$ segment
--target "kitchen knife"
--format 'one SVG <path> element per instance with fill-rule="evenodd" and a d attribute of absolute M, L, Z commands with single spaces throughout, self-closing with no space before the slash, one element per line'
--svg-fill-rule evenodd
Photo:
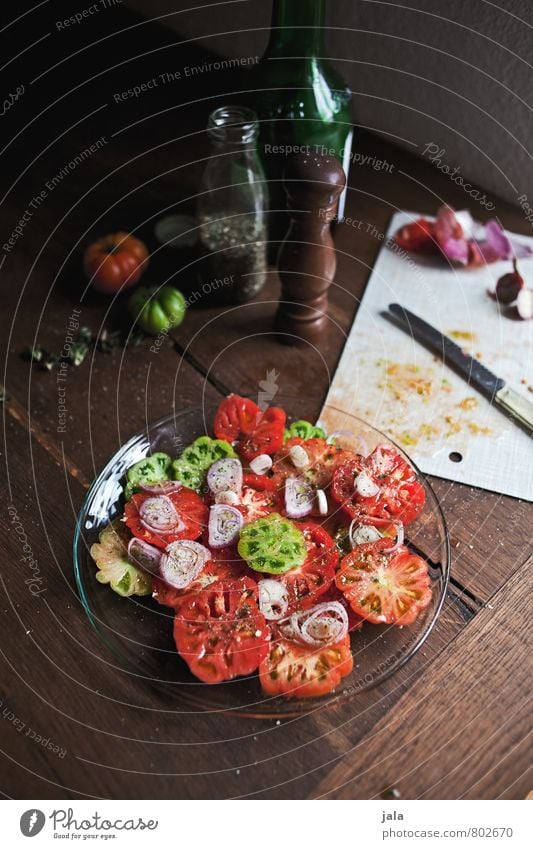
<path fill-rule="evenodd" d="M 445 364 L 453 368 L 473 386 L 480 391 L 505 412 L 517 420 L 529 431 L 533 431 L 533 404 L 507 384 L 503 379 L 496 376 L 480 362 L 462 350 L 460 346 L 418 316 L 398 304 L 393 303 L 388 306 L 390 312 L 412 336 L 442 358 Z"/>

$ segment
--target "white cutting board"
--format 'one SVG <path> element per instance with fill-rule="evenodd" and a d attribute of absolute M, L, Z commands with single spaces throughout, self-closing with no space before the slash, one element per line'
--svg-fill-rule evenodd
<path fill-rule="evenodd" d="M 381 315 L 393 301 L 413 311 L 456 342 L 533 402 L 533 321 L 513 320 L 504 316 L 499 306 L 487 294 L 500 275 L 511 269 L 508 261 L 469 270 L 452 269 L 437 257 L 422 257 L 412 254 L 401 254 L 383 242 L 325 403 L 362 417 L 396 441 L 425 473 L 528 500 L 533 500 L 533 442 L 529 436 L 419 343 Z M 391 237 L 400 226 L 421 216 L 417 213 L 395 213 L 386 236 Z M 524 259 L 520 266 L 526 281 L 533 288 L 533 259 Z M 517 237 L 533 246 L 533 238 Z M 332 415 L 324 410 L 321 419 L 325 421 Z"/>

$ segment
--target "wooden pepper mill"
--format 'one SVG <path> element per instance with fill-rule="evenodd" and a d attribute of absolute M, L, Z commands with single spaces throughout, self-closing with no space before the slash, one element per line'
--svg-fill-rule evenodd
<path fill-rule="evenodd" d="M 290 345 L 317 344 L 325 330 L 329 287 L 334 277 L 336 266 L 336 257 L 331 231 L 331 221 L 335 216 L 339 197 L 344 188 L 346 179 L 340 163 L 333 157 L 316 154 L 299 153 L 290 160 L 284 176 L 284 185 L 288 201 L 288 209 L 291 221 L 290 226 L 279 253 L 278 267 L 282 290 L 275 326 L 280 335 L 280 340 Z"/>

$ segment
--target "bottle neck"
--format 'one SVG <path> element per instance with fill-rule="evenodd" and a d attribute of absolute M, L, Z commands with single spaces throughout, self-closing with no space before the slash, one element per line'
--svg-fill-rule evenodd
<path fill-rule="evenodd" d="M 219 147 L 228 146 L 245 149 L 250 149 L 257 139 L 258 131 L 257 114 L 250 109 L 245 107 L 231 105 L 218 108 L 210 114 L 208 122 L 207 133 L 211 143 Z"/>
<path fill-rule="evenodd" d="M 324 52 L 324 34 L 325 0 L 274 0 L 273 4 L 271 36 L 266 53 L 270 56 L 303 56 L 315 55 L 322 56 Z"/>

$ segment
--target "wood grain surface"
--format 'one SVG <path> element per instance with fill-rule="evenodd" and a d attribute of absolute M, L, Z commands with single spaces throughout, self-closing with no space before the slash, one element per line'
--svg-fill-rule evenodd
<path fill-rule="evenodd" d="M 62 346 L 71 309 L 81 308 L 80 322 L 94 330 L 115 327 L 125 299 L 116 304 L 85 290 L 79 251 L 93 236 L 119 229 L 135 230 L 154 251 L 153 222 L 165 211 L 190 212 L 206 152 L 205 126 L 208 111 L 252 85 L 238 72 L 210 74 L 115 103 L 114 94 L 169 70 L 200 64 L 212 58 L 184 44 L 175 50 L 173 36 L 155 24 L 140 23 L 119 7 L 105 22 L 99 15 L 62 40 L 56 34 L 7 68 L 6 90 L 47 70 L 3 120 L 7 139 L 0 176 L 6 237 L 17 224 L 33 196 L 77 154 L 103 135 L 107 142 L 51 190 L 12 250 L 2 258 L 3 302 L 1 345 L 7 401 L 3 404 L 3 486 L 0 509 L 2 627 L 0 692 L 1 792 L 14 798 L 303 798 L 381 795 L 394 783 L 405 797 L 524 798 L 529 790 L 526 699 L 531 673 L 526 648 L 526 589 L 530 574 L 532 506 L 441 480 L 432 480 L 446 516 L 452 543 L 452 582 L 439 622 L 422 648 L 391 680 L 347 702 L 283 722 L 236 718 L 229 714 L 187 713 L 163 692 L 119 668 L 88 622 L 75 589 L 71 553 L 74 524 L 88 485 L 117 447 L 152 419 L 235 391 L 255 396 L 268 370 L 278 373 L 279 397 L 297 399 L 302 415 L 311 418 L 319 413 L 391 213 L 400 207 L 432 212 L 442 198 L 459 207 L 465 204 L 463 192 L 430 164 L 360 129 L 356 149 L 391 164 L 387 172 L 353 164 L 346 215 L 364 225 L 341 224 L 336 227 L 337 275 L 330 292 L 329 326 L 320 346 L 294 350 L 279 345 L 272 328 L 280 288 L 274 270 L 264 291 L 250 305 L 222 311 L 206 298 L 189 310 L 185 323 L 153 354 L 149 342 L 91 356 L 67 376 L 67 428 L 59 433 L 56 376 L 23 362 L 20 351 L 37 341 L 55 351 Z M 192 271 L 179 272 L 170 256 L 154 254 L 149 277 L 155 282 L 168 278 L 193 292 L 198 283 Z M 70 6 L 60 3 L 32 12 L 33 24 L 46 33 Z M 528 232 L 520 212 L 495 198 L 498 216 L 510 230 Z M 30 556 L 37 562 L 43 593 L 30 594 Z M 19 50 L 28 42 L 14 31 L 12 47 Z"/>
<path fill-rule="evenodd" d="M 530 688 L 530 667 L 531 637 L 528 625 L 533 578 L 530 561 L 522 566 L 496 595 L 490 607 L 485 608 L 441 655 L 438 664 L 433 664 L 398 702 L 392 716 L 387 716 L 376 725 L 369 736 L 356 745 L 318 786 L 315 796 L 341 798 L 373 798 L 379 795 L 384 783 L 396 789 L 403 798 L 479 798 L 494 793 L 493 798 L 514 798 L 525 794 L 530 780 L 530 748 L 522 743 L 530 736 L 531 697 Z M 508 769 L 512 762 L 517 780 L 511 783 Z M 384 740 L 391 741 L 385 748 Z"/>

